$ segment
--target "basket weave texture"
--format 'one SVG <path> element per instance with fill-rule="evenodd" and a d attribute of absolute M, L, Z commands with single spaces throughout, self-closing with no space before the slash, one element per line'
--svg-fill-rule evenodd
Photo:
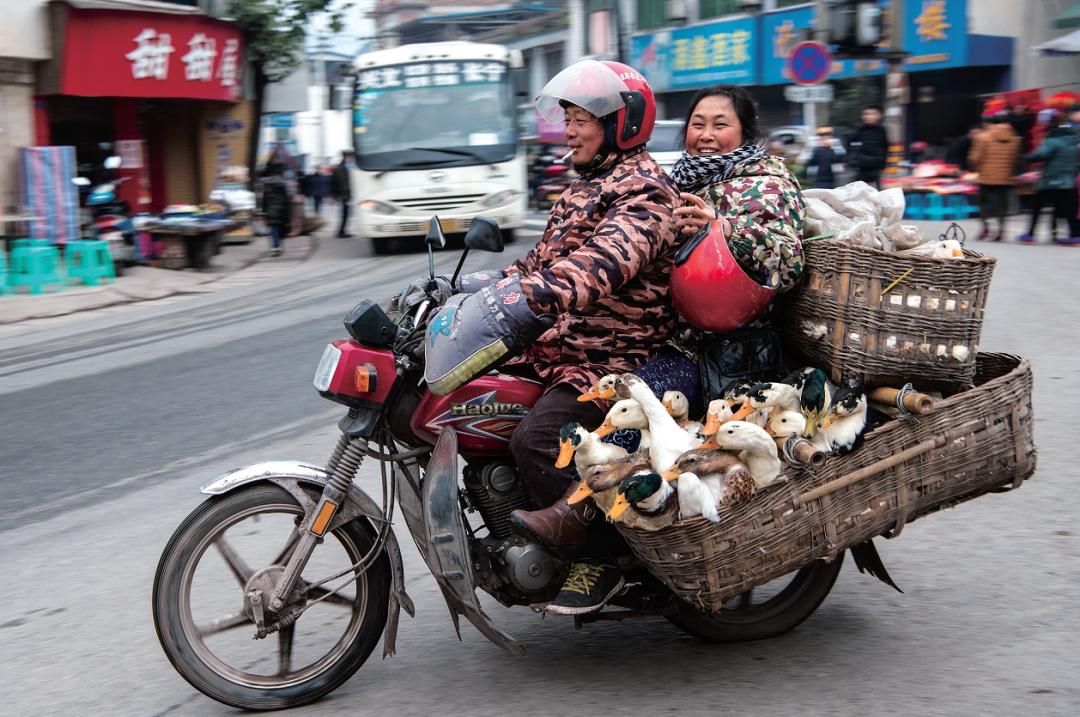
<path fill-rule="evenodd" d="M 942 400 L 932 414 L 920 416 L 917 422 L 893 420 L 866 435 L 862 445 L 849 455 L 831 457 L 815 472 L 786 467 L 783 481 L 774 482 L 746 504 L 722 512 L 718 525 L 699 517 L 678 521 L 666 528 L 652 532 L 615 525 L 649 570 L 682 599 L 705 610 L 719 611 L 724 602 L 752 588 L 806 566 L 816 559 L 832 559 L 842 550 L 881 535 L 894 538 L 908 521 L 990 492 L 1016 488 L 1036 470 L 1036 453 L 1033 439 L 1032 372 L 1028 361 L 1014 355 L 985 353 L 977 356 L 977 387 Z"/>
<path fill-rule="evenodd" d="M 792 292 L 779 316 L 790 346 L 807 358 L 809 363 L 827 369 L 835 382 L 856 381 L 865 386 L 889 385 L 896 387 L 918 378 L 918 389 L 958 390 L 972 385 L 985 305 L 996 259 L 966 249 L 963 258 L 935 259 L 893 253 L 833 240 L 818 240 L 805 244 L 805 278 L 799 288 Z"/>

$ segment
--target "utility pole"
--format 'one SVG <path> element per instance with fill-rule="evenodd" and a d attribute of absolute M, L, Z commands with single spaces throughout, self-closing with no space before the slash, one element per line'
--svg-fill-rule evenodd
<path fill-rule="evenodd" d="M 567 4 L 568 22 L 567 38 L 564 45 L 564 65 L 568 66 L 581 59 L 584 54 L 584 34 L 585 30 L 584 5 L 583 0 L 569 0 Z"/>
<path fill-rule="evenodd" d="M 906 106 L 909 100 L 908 78 L 902 64 L 907 53 L 903 52 L 903 34 L 904 0 L 892 0 L 890 7 L 890 51 L 887 58 L 888 68 L 885 97 L 884 122 L 890 143 L 904 145 L 906 126 Z"/>

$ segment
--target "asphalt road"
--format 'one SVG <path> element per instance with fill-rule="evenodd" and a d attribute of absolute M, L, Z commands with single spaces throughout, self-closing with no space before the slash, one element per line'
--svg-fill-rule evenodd
<path fill-rule="evenodd" d="M 397 656 L 380 661 L 377 651 L 360 672 L 328 699 L 297 711 L 304 715 L 359 714 L 423 715 L 718 714 L 1074 715 L 1080 712 L 1080 620 L 1075 607 L 1080 577 L 1080 535 L 1074 461 L 1080 310 L 1072 297 L 1080 251 L 1048 246 L 989 245 L 999 260 L 982 341 L 985 349 L 1026 354 L 1035 364 L 1039 472 L 1020 492 L 986 497 L 916 523 L 878 549 L 906 594 L 899 595 L 847 566 L 829 598 L 805 625 L 780 639 L 734 646 L 710 646 L 685 636 L 661 619 L 573 629 L 569 622 L 487 602 L 494 620 L 528 647 L 526 658 L 509 658 L 465 624 L 458 644 L 440 596 L 401 526 L 408 590 L 417 605 L 417 618 L 402 617 Z M 342 335 L 340 318 L 358 296 L 384 297 L 426 269 L 422 255 L 371 258 L 358 242 L 325 246 L 316 258 L 284 275 L 198 297 L 183 297 L 43 322 L 0 336 L 0 458 L 7 490 L 0 508 L 0 549 L 6 576 L 0 587 L 0 684 L 6 685 L 5 715 L 217 715 L 235 712 L 196 693 L 172 669 L 156 643 L 148 606 L 156 558 L 177 524 L 200 500 L 198 487 L 232 466 L 278 457 L 322 463 L 333 446 L 340 409 L 318 398 L 309 381 L 325 343 Z M 508 257 L 474 256 L 469 267 L 500 266 Z M 374 490 L 375 473 L 365 465 L 359 481 Z M 439 255 L 440 270 L 451 270 L 456 254 Z"/>

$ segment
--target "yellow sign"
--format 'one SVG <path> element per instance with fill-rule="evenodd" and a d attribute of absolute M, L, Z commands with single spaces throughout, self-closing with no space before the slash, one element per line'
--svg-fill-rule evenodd
<path fill-rule="evenodd" d="M 776 26 L 773 41 L 773 55 L 777 58 L 787 58 L 790 54 L 792 49 L 797 42 L 793 20 L 787 19 Z"/>
<path fill-rule="evenodd" d="M 918 27 L 916 31 L 922 41 L 941 40 L 947 40 L 946 30 L 950 29 L 951 25 L 946 20 L 945 0 L 924 0 L 921 14 L 914 20 Z"/>

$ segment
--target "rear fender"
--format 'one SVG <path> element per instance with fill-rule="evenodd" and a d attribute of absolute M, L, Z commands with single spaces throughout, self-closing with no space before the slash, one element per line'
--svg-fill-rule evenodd
<path fill-rule="evenodd" d="M 331 477 L 323 468 L 306 463 L 287 461 L 274 461 L 255 464 L 229 471 L 201 488 L 202 493 L 210 495 L 223 495 L 250 484 L 265 482 L 276 484 L 291 494 L 309 514 L 316 506 L 300 486 L 307 485 L 321 491 Z M 402 557 L 394 532 L 389 530 L 384 543 L 391 567 L 392 583 L 387 623 L 384 632 L 384 657 L 394 655 L 400 608 L 404 608 L 411 618 L 415 615 L 415 608 L 405 589 Z M 349 491 L 347 502 L 334 518 L 329 528 L 331 530 L 351 520 L 362 517 L 370 520 L 377 531 L 383 512 L 376 502 L 356 485 L 351 485 Z"/>

